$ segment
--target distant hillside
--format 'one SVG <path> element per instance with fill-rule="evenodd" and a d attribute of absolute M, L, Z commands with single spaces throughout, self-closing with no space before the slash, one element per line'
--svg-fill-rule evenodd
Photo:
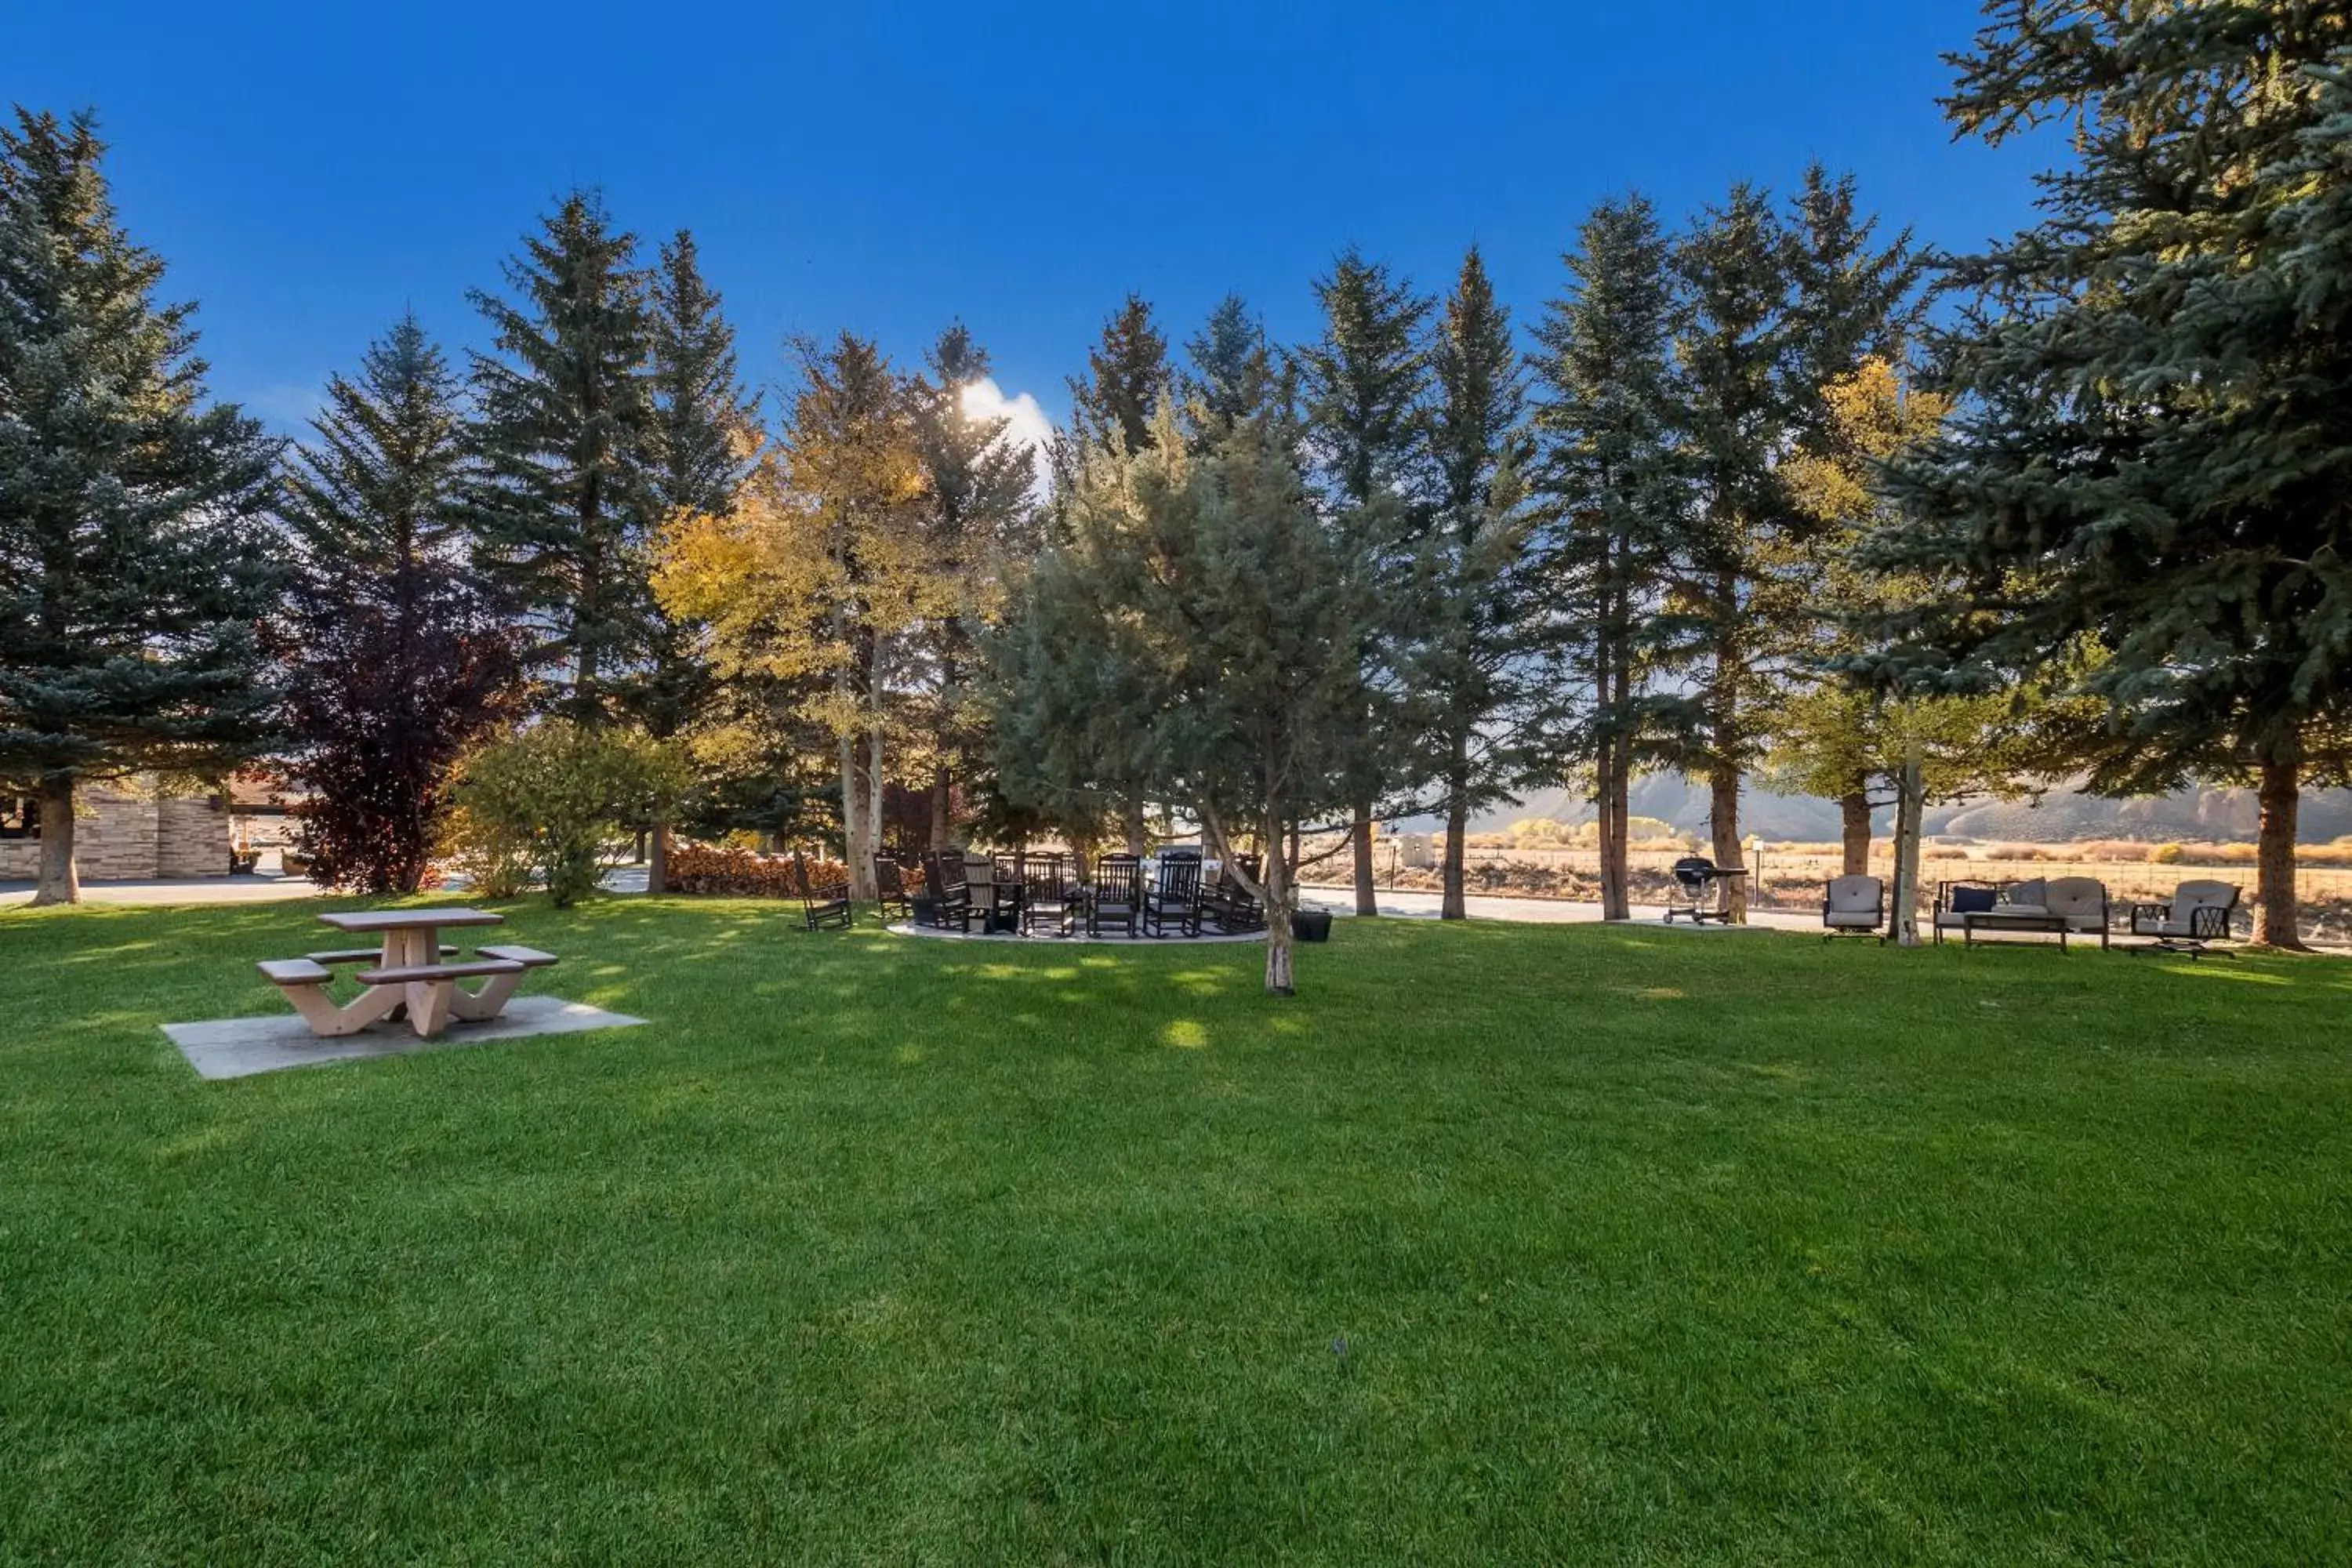
<path fill-rule="evenodd" d="M 2253 840 L 2257 818 L 2255 793 L 2248 788 L 2202 787 L 2154 797 L 2114 801 L 2063 789 L 2044 796 L 2039 804 L 1988 800 L 1931 809 L 1925 817 L 1927 832 L 1986 839 L 2053 843 L 2103 838 L 2231 842 Z M 1836 838 L 1842 823 L 1834 801 L 1752 790 L 1742 797 L 1742 830 L 1773 840 L 1823 841 Z M 1709 811 L 1706 788 L 1671 774 L 1643 779 L 1632 790 L 1632 812 L 1665 820 L 1683 832 L 1704 834 Z M 1534 793 L 1518 806 L 1497 807 L 1473 820 L 1473 831 L 1496 831 L 1522 818 L 1547 817 L 1569 823 L 1590 820 L 1591 807 L 1564 788 Z M 2352 790 L 2325 790 L 2306 793 L 2300 816 L 2301 838 L 2321 843 L 2352 833 Z M 1877 831 L 1891 832 L 1892 811 L 1880 811 Z"/>

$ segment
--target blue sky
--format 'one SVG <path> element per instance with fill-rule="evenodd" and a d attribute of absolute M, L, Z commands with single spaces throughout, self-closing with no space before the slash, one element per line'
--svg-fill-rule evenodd
<path fill-rule="evenodd" d="M 1969 247 L 2026 219 L 2038 150 L 1953 143 L 1934 101 L 1978 21 L 1974 0 L 1685 0 L 1681 4 L 1205 4 L 1181 5 L 700 4 L 663 6 L 530 3 L 201 5 L 81 0 L 12 7 L 0 59 L 0 98 L 59 110 L 95 106 L 115 148 L 109 165 L 127 222 L 170 262 L 169 293 L 196 299 L 215 388 L 284 426 L 405 307 L 453 348 L 482 338 L 465 290 L 495 283 L 523 231 L 571 184 L 598 185 L 619 220 L 649 239 L 691 226 L 759 379 L 781 374 L 785 333 L 856 329 L 910 362 L 945 322 L 961 316 L 992 351 L 1006 391 L 1033 393 L 1054 416 L 1100 321 L 1129 289 L 1141 289 L 1181 339 L 1224 292 L 1241 291 L 1284 338 L 1312 332 L 1311 279 L 1349 241 L 1436 288 L 1474 239 L 1523 322 L 1559 285 L 1559 254 L 1594 200 L 1635 186 L 1679 216 L 1743 176 L 1786 188 L 1812 157 L 1858 174 L 1866 203 L 1938 244 Z"/>

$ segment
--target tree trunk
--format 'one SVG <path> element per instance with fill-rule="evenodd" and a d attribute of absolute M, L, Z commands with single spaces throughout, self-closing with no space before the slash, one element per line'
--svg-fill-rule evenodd
<path fill-rule="evenodd" d="M 1267 926 L 1265 988 L 1269 994 L 1286 997 L 1296 995 L 1293 957 L 1292 908 L 1294 901 L 1291 859 L 1282 853 L 1282 826 L 1277 815 L 1269 811 L 1265 819 L 1266 841 L 1270 848 L 1265 863 L 1263 882 Z"/>
<path fill-rule="evenodd" d="M 2292 951 L 2309 951 L 2300 935 L 2295 875 L 2300 782 L 2299 752 L 2290 745 L 2284 756 L 2264 761 L 2259 779 L 2258 877 L 2252 938 L 2254 944 Z"/>
<path fill-rule="evenodd" d="M 1630 707 L 1631 677 L 1622 626 L 1617 627 L 1601 662 L 1601 675 L 1596 689 L 1605 693 L 1610 713 L 1601 749 L 1603 765 L 1598 791 L 1601 825 L 1602 914 L 1604 921 L 1630 921 L 1630 799 L 1632 738 L 1625 726 Z"/>
<path fill-rule="evenodd" d="M 1712 824 L 1712 857 L 1718 868 L 1738 869 L 1744 866 L 1744 853 L 1738 829 L 1738 802 L 1742 778 L 1738 768 L 1719 763 L 1709 769 L 1710 805 Z M 1747 878 L 1735 877 L 1728 879 L 1728 904 L 1732 924 L 1746 923 L 1748 899 Z"/>
<path fill-rule="evenodd" d="M 667 878 L 671 830 L 667 821 L 654 825 L 650 834 L 650 847 L 647 861 L 646 892 L 653 895 L 664 894 L 668 890 Z"/>
<path fill-rule="evenodd" d="M 1843 875 L 1867 875 L 1872 832 L 1872 815 L 1866 789 L 1858 780 L 1855 786 L 1840 796 L 1843 850 Z"/>
<path fill-rule="evenodd" d="M 1121 825 L 1128 854 L 1140 856 L 1149 853 L 1150 846 L 1144 803 L 1139 796 L 1130 796 L 1121 802 Z"/>
<path fill-rule="evenodd" d="M 845 862 L 851 865 L 854 878 L 857 847 L 864 839 L 865 796 L 858 765 L 859 738 L 854 730 L 845 730 L 838 736 L 838 759 L 842 804 L 843 850 Z"/>
<path fill-rule="evenodd" d="M 1622 735 L 1610 741 L 1608 776 L 1601 790 L 1601 815 L 1602 828 L 1601 901 L 1604 921 L 1627 921 L 1632 919 L 1630 899 L 1630 785 L 1629 748 Z"/>
<path fill-rule="evenodd" d="M 1462 920 L 1466 918 L 1466 902 L 1465 893 L 1465 853 L 1466 834 L 1467 805 L 1464 793 L 1457 789 L 1453 793 L 1447 815 L 1444 857 L 1441 920 Z"/>
<path fill-rule="evenodd" d="M 862 840 L 849 868 L 853 899 L 869 902 L 878 899 L 878 879 L 875 864 L 880 851 L 884 791 L 885 743 L 878 724 L 868 738 L 867 766 L 867 806 Z"/>
<path fill-rule="evenodd" d="M 1441 920 L 1462 920 L 1466 918 L 1465 889 L 1465 858 L 1468 808 L 1468 735 L 1458 729 L 1453 738 L 1453 765 L 1448 777 L 1448 800 L 1442 867 Z"/>
<path fill-rule="evenodd" d="M 1376 917 L 1379 913 L 1373 852 L 1373 834 L 1370 802 L 1360 801 L 1354 806 L 1350 833 L 1356 914 L 1360 917 Z"/>
<path fill-rule="evenodd" d="M 1890 931 L 1900 947 L 1916 947 L 1922 943 L 1917 923 L 1921 846 L 1921 829 L 1925 796 L 1922 751 L 1916 736 L 1907 740 L 1905 759 L 1898 775 L 1895 846 L 1894 886 L 1889 915 Z"/>
<path fill-rule="evenodd" d="M 73 774 L 53 772 L 39 780 L 39 814 L 40 852 L 36 889 L 31 902 L 35 906 L 78 903 L 79 886 L 75 858 L 75 811 Z"/>
<path fill-rule="evenodd" d="M 944 849 L 951 843 L 952 828 L 950 809 L 951 800 L 951 778 L 949 768 L 943 763 L 936 766 L 930 794 L 929 847 L 935 850 Z"/>

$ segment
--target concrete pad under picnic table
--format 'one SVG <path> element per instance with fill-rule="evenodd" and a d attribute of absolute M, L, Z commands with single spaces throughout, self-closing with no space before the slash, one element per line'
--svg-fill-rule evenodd
<path fill-rule="evenodd" d="M 230 1079 L 322 1063 L 406 1054 L 532 1037 L 643 1025 L 646 1020 L 546 995 L 530 995 L 515 998 L 498 1017 L 478 1022 L 457 1022 L 435 1037 L 419 1038 L 406 1022 L 374 1024 L 352 1035 L 329 1038 L 317 1037 L 300 1017 L 290 1014 L 169 1025 L 162 1027 L 201 1077 L 209 1079 Z"/>

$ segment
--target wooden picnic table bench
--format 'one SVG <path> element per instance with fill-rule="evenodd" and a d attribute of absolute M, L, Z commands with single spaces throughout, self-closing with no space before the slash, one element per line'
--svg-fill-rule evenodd
<path fill-rule="evenodd" d="M 484 946 L 471 961 L 456 959 L 457 948 L 438 942 L 439 928 L 502 924 L 502 915 L 467 909 L 425 908 L 406 910 L 339 911 L 320 915 L 320 921 L 352 934 L 375 934 L 383 938 L 380 948 L 323 951 L 300 959 L 260 961 L 258 971 L 280 989 L 316 1034 L 325 1037 L 349 1035 L 404 1007 L 417 1035 L 429 1037 L 443 1031 L 453 1019 L 483 1020 L 499 1016 L 528 971 L 558 963 L 555 955 L 521 946 Z M 337 1004 L 327 991 L 336 964 L 368 963 L 355 976 L 364 989 L 350 1003 Z M 477 992 L 464 991 L 457 983 L 474 978 L 486 982 Z"/>

